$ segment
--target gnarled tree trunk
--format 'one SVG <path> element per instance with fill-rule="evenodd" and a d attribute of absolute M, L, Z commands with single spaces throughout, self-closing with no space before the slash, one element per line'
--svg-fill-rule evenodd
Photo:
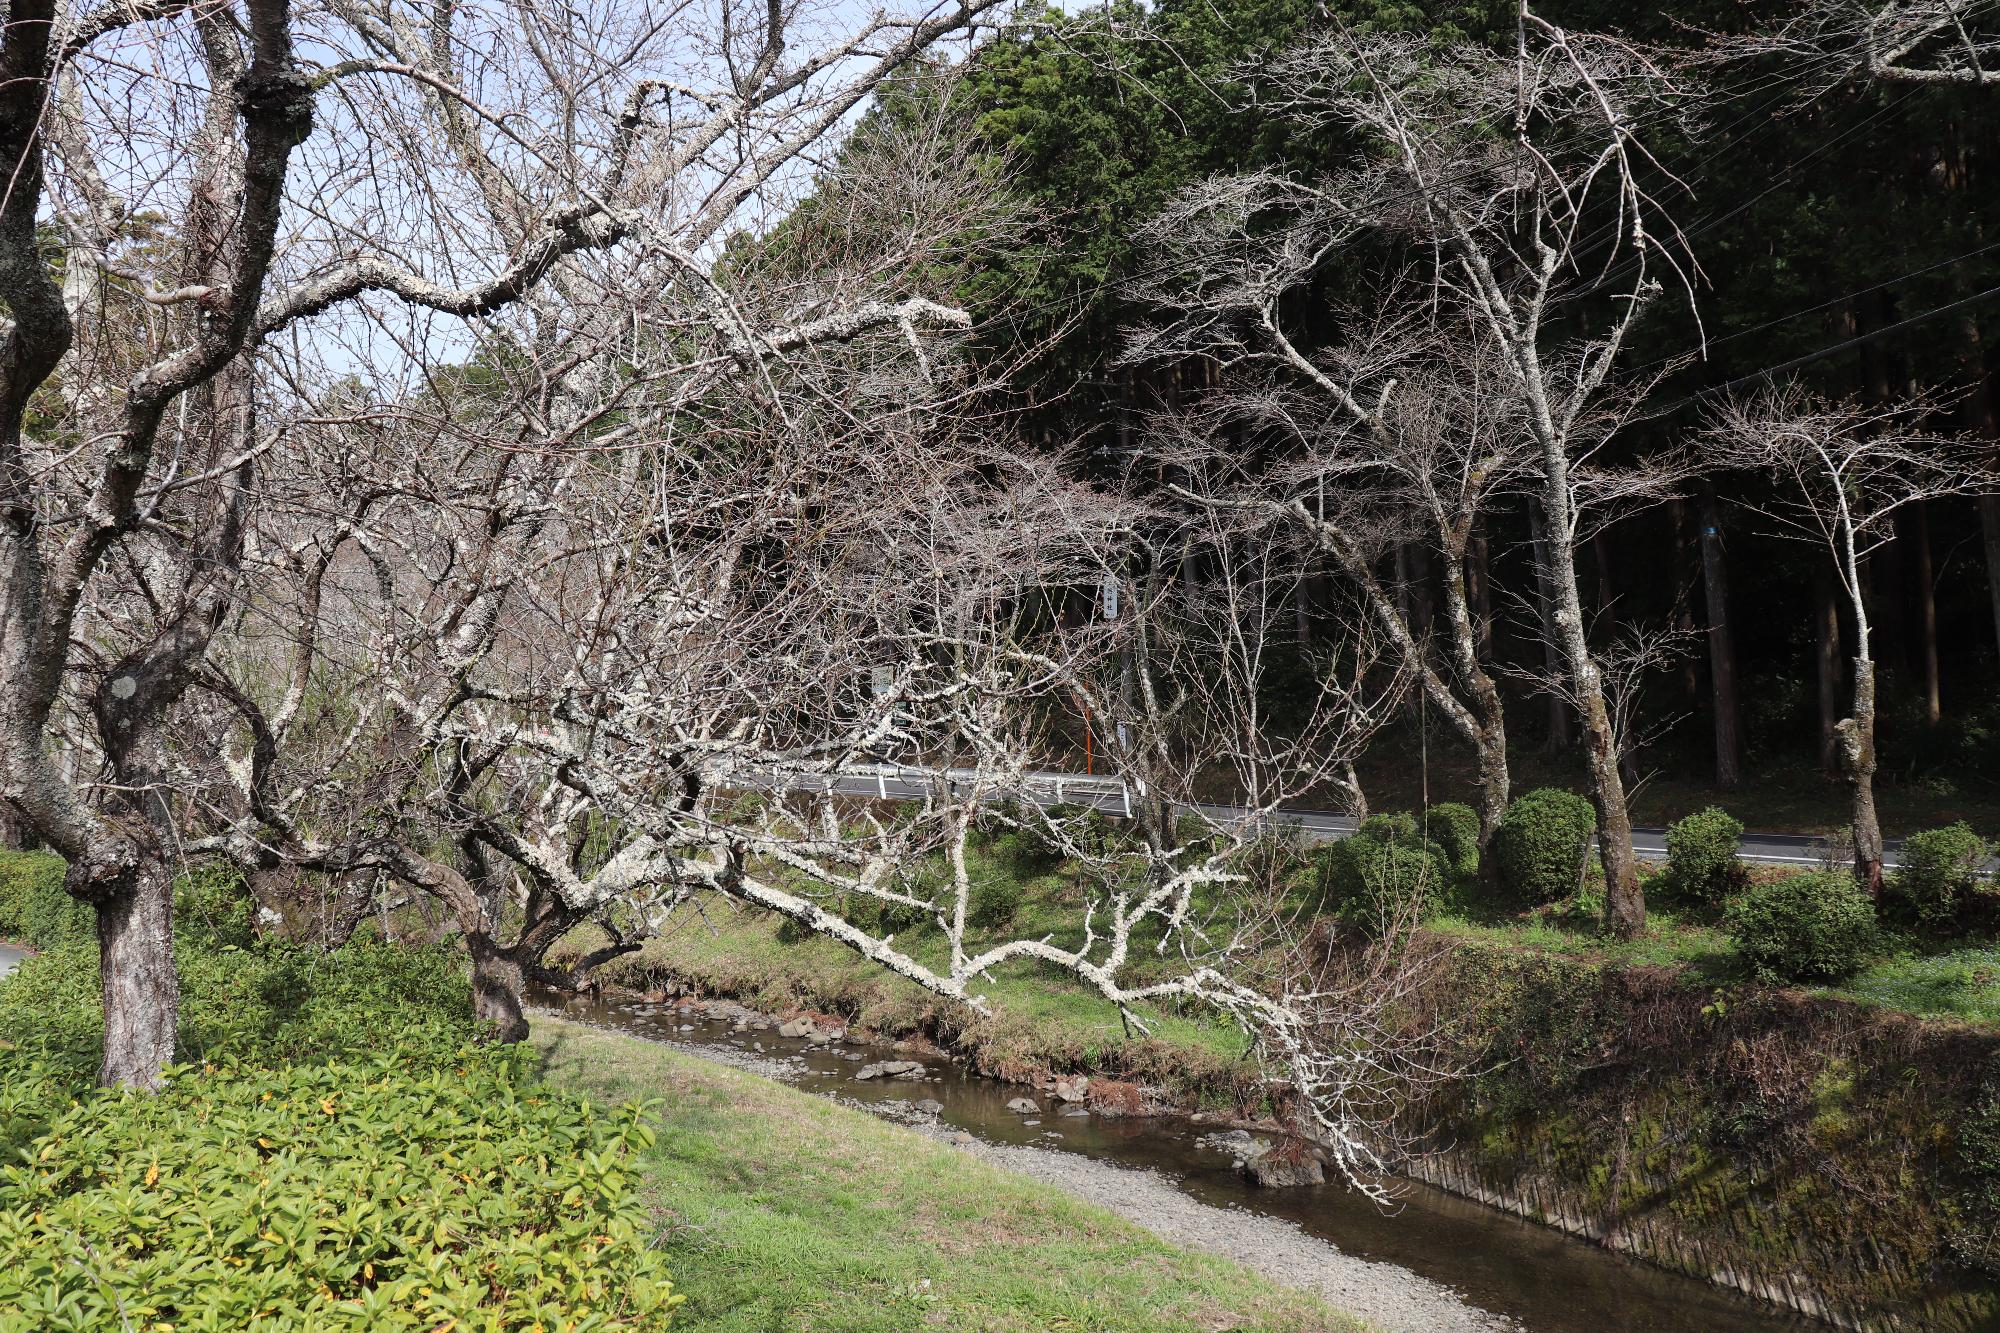
<path fill-rule="evenodd" d="M 1880 895 L 1883 877 L 1883 843 L 1875 804 L 1872 781 L 1877 765 L 1875 742 L 1875 691 L 1874 662 L 1865 655 L 1854 659 L 1854 684 L 1851 716 L 1839 722 L 1837 729 L 1842 770 L 1850 793 L 1855 876 L 1875 897 Z"/>
<path fill-rule="evenodd" d="M 151 1090 L 159 1085 L 162 1068 L 174 1061 L 179 1007 L 179 993 L 172 938 L 172 874 L 170 866 L 158 855 L 146 855 L 129 887 L 96 901 L 96 927 L 100 950 L 104 1038 L 99 1084 Z"/>

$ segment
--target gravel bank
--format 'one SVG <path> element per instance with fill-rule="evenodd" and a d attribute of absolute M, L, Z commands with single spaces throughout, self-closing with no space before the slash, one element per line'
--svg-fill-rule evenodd
<path fill-rule="evenodd" d="M 1315 1293 L 1334 1307 L 1394 1333 L 1453 1333 L 1519 1329 L 1513 1321 L 1467 1304 L 1453 1291 L 1398 1266 L 1356 1258 L 1278 1218 L 1207 1205 L 1189 1197 L 1158 1173 L 1118 1166 L 1075 1154 L 1030 1147 L 992 1145 L 976 1139 L 959 1146 L 981 1159 L 1042 1181 L 1115 1213 L 1179 1245 L 1229 1258 L 1279 1283 Z"/>

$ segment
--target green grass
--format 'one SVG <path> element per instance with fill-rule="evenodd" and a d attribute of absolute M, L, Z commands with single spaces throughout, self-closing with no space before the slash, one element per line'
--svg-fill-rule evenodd
<path fill-rule="evenodd" d="M 687 1298 L 675 1326 L 720 1333 L 820 1330 L 867 1333 L 931 1329 L 1159 1333 L 1169 1330 L 1268 1330 L 1272 1333 L 1360 1333 L 1364 1325 L 1224 1260 L 1178 1249 L 1138 1228 L 1035 1182 L 984 1165 L 954 1149 L 824 1099 L 636 1040 L 552 1020 L 536 1020 L 534 1032 L 551 1083 L 609 1101 L 656 1097 L 657 1142 L 638 1162 L 676 1286 Z"/>
<path fill-rule="evenodd" d="M 1827 988 L 1824 993 L 1922 1016 L 1957 1018 L 1979 1023 L 2000 1023 L 2000 948 L 1982 944 L 1929 955 L 1902 951 L 1869 967 L 1842 986 Z"/>
<path fill-rule="evenodd" d="M 1703 980 L 1719 982 L 1741 980 L 1747 976 L 1731 939 L 1714 924 L 1656 908 L 1649 910 L 1646 931 L 1637 939 L 1621 941 L 1604 933 L 1597 917 L 1561 912 L 1513 918 L 1446 916 L 1431 923 L 1431 928 L 1443 934 L 1489 943 L 1570 956 L 1613 967 L 1650 966 L 1687 968 Z"/>

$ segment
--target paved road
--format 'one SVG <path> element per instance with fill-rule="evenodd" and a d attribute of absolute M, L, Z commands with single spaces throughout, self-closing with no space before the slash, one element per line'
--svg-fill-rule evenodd
<path fill-rule="evenodd" d="M 931 770 L 884 765 L 835 775 L 794 775 L 786 785 L 793 790 L 833 790 L 846 794 L 894 800 L 918 798 L 942 777 L 968 782 L 973 776 L 970 770 Z M 1072 804 L 1121 815 L 1130 813 L 1130 794 L 1121 779 L 1050 772 L 1032 772 L 1025 776 L 1020 795 L 1041 805 Z M 1815 866 L 1821 863 L 1822 838 L 1795 834 L 1745 834 L 1738 853 L 1744 861 L 1765 864 Z M 1354 817 L 1325 811 L 1287 810 L 1274 817 L 1294 827 L 1310 842 L 1332 841 L 1352 834 L 1358 822 Z M 1634 828 L 1634 848 L 1641 859 L 1665 860 L 1665 829 Z M 1248 814 L 1241 806 L 1200 805 L 1201 814 L 1221 822 L 1239 821 Z M 1886 843 L 1885 866 L 1896 866 L 1901 841 L 1892 839 Z"/>

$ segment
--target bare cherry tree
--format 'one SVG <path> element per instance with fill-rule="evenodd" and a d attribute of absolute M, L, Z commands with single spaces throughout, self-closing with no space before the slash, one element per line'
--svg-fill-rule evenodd
<path fill-rule="evenodd" d="M 537 299 L 544 327 L 565 308 L 584 318 L 632 255 L 701 285 L 702 259 L 895 70 L 991 9 L 989 0 L 836 27 L 815 6 L 779 4 L 403 7 L 362 2 L 296 12 L 283 0 L 72 8 L 51 1 L 13 6 L 0 47 L 0 154 L 8 183 L 0 205 L 0 509 L 0 794 L 68 863 L 68 889 L 97 908 L 107 1017 L 103 1081 L 148 1087 L 172 1055 L 178 1004 L 171 950 L 171 875 L 184 830 L 173 788 L 174 716 L 241 592 L 246 535 L 284 422 L 271 419 L 257 360 L 278 347 L 316 349 L 364 370 L 466 348 L 468 325 Z M 394 334 L 349 314 L 405 312 Z M 607 256 L 594 281 L 580 260 Z"/>
<path fill-rule="evenodd" d="M 1461 308 L 1456 319 L 1408 281 L 1390 282 L 1373 312 L 1334 311 L 1340 333 L 1331 349 L 1317 350 L 1286 326 L 1328 259 L 1365 232 L 1337 180 L 1317 183 L 1262 173 L 1208 181 L 1183 194 L 1145 230 L 1154 259 L 1134 294 L 1162 313 L 1159 323 L 1135 331 L 1125 354 L 1130 362 L 1197 357 L 1217 364 L 1223 387 L 1153 421 L 1153 443 L 1184 496 L 1293 527 L 1308 558 L 1330 562 L 1439 712 L 1477 756 L 1481 839 L 1490 836 L 1510 798 L 1505 713 L 1468 591 L 1467 559 L 1477 526 L 1511 485 L 1520 486 L 1529 443 L 1520 396 L 1506 391 L 1510 377 L 1482 323 Z M 1412 600 L 1381 574 L 1387 552 L 1414 539 L 1431 549 L 1442 567 L 1443 613 L 1439 643 L 1411 615 Z"/>
<path fill-rule="evenodd" d="M 1717 51 L 1729 60 L 1773 56 L 1790 63 L 1810 91 L 1822 91 L 1855 76 L 1892 82 L 2000 86 L 2000 15 L 1988 0 L 1805 0 L 1792 15 L 1768 31 L 1721 39 Z"/>
<path fill-rule="evenodd" d="M 1719 408 L 1695 445 L 1709 464 L 1772 473 L 1783 488 L 1772 503 L 1759 507 L 1782 531 L 1824 547 L 1848 602 L 1856 630 L 1850 714 L 1836 725 L 1841 770 L 1850 791 L 1855 876 L 1877 894 L 1882 882 L 1882 836 L 1874 802 L 1873 777 L 1877 767 L 1875 662 L 1872 655 L 1867 558 L 1895 538 L 1894 514 L 1906 506 L 1945 496 L 1980 492 L 1992 486 L 1992 470 L 1960 440 L 1922 429 L 1923 402 L 1897 408 L 1872 408 L 1815 398 L 1795 387 L 1783 387 Z"/>
<path fill-rule="evenodd" d="M 1675 258 L 1673 225 L 1649 186 L 1652 169 L 1639 135 L 1646 119 L 1677 114 L 1679 90 L 1645 53 L 1617 40 L 1568 32 L 1522 5 L 1512 53 L 1466 48 L 1442 52 L 1409 35 L 1336 33 L 1309 42 L 1273 62 L 1260 81 L 1260 104 L 1302 127 L 1358 136 L 1372 162 L 1343 183 L 1340 204 L 1356 225 L 1405 239 L 1434 260 L 1432 281 L 1483 325 L 1530 444 L 1536 496 L 1546 523 L 1552 630 L 1571 692 L 1581 703 L 1591 795 L 1599 815 L 1599 847 L 1607 882 L 1606 927 L 1626 936 L 1642 928 L 1644 913 L 1612 718 L 1586 629 L 1575 558 L 1592 529 L 1591 492 L 1637 498 L 1647 490 L 1645 474 L 1616 476 L 1598 465 L 1634 398 L 1613 374 L 1632 329 L 1668 281 L 1687 289 L 1686 261 Z"/>

